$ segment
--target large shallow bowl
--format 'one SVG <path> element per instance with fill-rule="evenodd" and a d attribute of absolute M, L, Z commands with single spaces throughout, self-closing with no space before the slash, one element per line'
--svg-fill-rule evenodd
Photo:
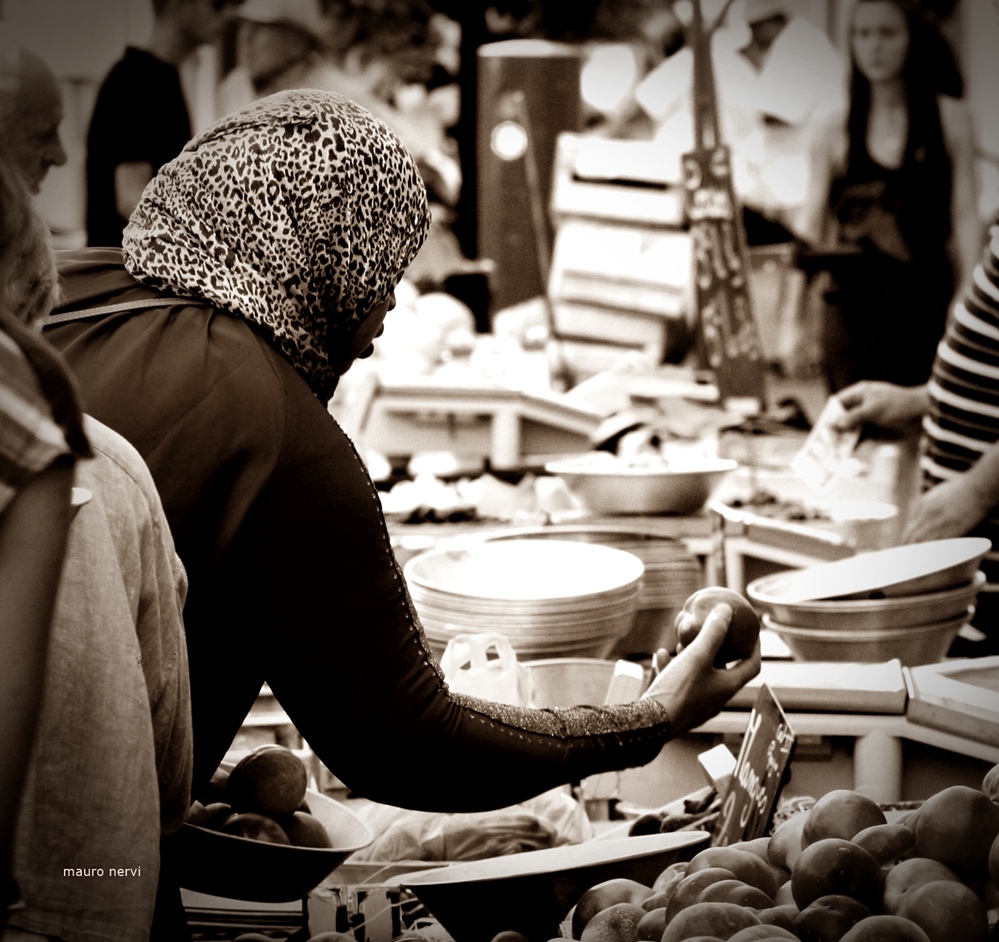
<path fill-rule="evenodd" d="M 852 662 L 885 662 L 897 658 L 903 666 L 915 666 L 942 661 L 961 628 L 969 622 L 974 613 L 974 606 L 970 606 L 961 616 L 947 621 L 889 629 L 848 630 L 838 629 L 828 630 L 780 624 L 764 614 L 762 618 L 763 627 L 778 635 L 796 659 L 805 661 Z"/>
<path fill-rule="evenodd" d="M 590 511 L 609 514 L 697 514 L 725 476 L 738 467 L 737 462 L 726 459 L 706 459 L 699 464 L 657 468 L 629 466 L 608 453 L 596 453 L 550 462 L 545 467 L 546 471 L 561 478 L 572 493 Z"/>
<path fill-rule="evenodd" d="M 184 888 L 225 898 L 262 902 L 292 902 L 303 898 L 355 851 L 371 843 L 373 835 L 368 826 L 343 805 L 313 790 L 308 790 L 307 801 L 313 815 L 323 823 L 333 844 L 332 848 L 310 848 L 267 843 L 184 823 L 178 832 L 163 842 L 163 855 Z"/>
<path fill-rule="evenodd" d="M 785 603 L 834 599 L 895 597 L 936 592 L 971 583 L 985 555 L 991 548 L 991 540 L 978 537 L 962 537 L 911 544 L 864 553 L 787 572 L 780 584 L 780 593 Z"/>
<path fill-rule="evenodd" d="M 454 548 L 441 548 L 418 555 L 406 563 L 404 572 L 408 583 L 439 596 L 459 597 L 463 606 L 491 603 L 494 609 L 505 611 L 512 607 L 530 610 L 532 601 L 550 609 L 554 606 L 578 606 L 639 585 L 643 572 L 642 561 L 632 554 L 612 547 L 563 540 L 547 541 L 524 539 L 481 543 Z"/>
<path fill-rule="evenodd" d="M 613 878 L 633 879 L 649 886 L 670 863 L 689 859 L 710 840 L 707 831 L 688 831 L 602 840 L 486 859 L 398 876 L 398 884 L 412 891 L 455 939 L 464 942 L 488 942 L 504 930 L 516 931 L 535 941 L 557 938 L 561 921 L 587 888 Z"/>
<path fill-rule="evenodd" d="M 964 615 L 969 605 L 973 605 L 987 577 L 979 570 L 970 582 L 951 588 L 923 594 L 862 599 L 840 599 L 786 602 L 782 588 L 788 577 L 784 572 L 759 578 L 747 585 L 746 593 L 753 605 L 779 623 L 826 630 L 862 630 L 893 629 L 953 620 Z"/>

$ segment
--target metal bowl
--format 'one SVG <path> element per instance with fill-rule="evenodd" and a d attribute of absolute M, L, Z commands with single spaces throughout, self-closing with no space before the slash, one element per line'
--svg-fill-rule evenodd
<path fill-rule="evenodd" d="M 991 540 L 979 537 L 959 537 L 911 544 L 864 553 L 787 572 L 780 584 L 780 593 L 785 603 L 838 599 L 864 599 L 927 594 L 970 583 L 974 578 L 986 553 L 991 550 Z"/>
<path fill-rule="evenodd" d="M 764 629 L 771 630 L 780 637 L 795 659 L 813 661 L 877 663 L 898 659 L 904 667 L 941 662 L 961 628 L 969 622 L 974 613 L 974 606 L 970 606 L 961 616 L 950 621 L 908 626 L 895 629 L 841 630 L 827 630 L 786 625 L 776 622 L 765 614 L 762 619 Z"/>
<path fill-rule="evenodd" d="M 374 836 L 368 826 L 343 805 L 313 790 L 307 790 L 307 800 L 312 814 L 323 823 L 333 844 L 332 848 L 314 848 L 272 844 L 188 824 L 163 842 L 163 855 L 184 888 L 225 898 L 261 902 L 292 902 L 303 898 L 355 851 L 370 844 Z"/>
<path fill-rule="evenodd" d="M 746 588 L 746 594 L 754 606 L 769 615 L 776 622 L 787 625 L 806 625 L 813 629 L 846 631 L 900 628 L 936 622 L 946 622 L 962 616 L 974 602 L 987 577 L 979 570 L 971 581 L 949 589 L 923 594 L 873 599 L 834 599 L 792 602 L 786 601 L 781 587 L 787 580 L 787 573 L 764 576 L 753 581 Z"/>
<path fill-rule="evenodd" d="M 688 831 L 610 839 L 604 839 L 463 863 L 398 876 L 399 884 L 413 892 L 454 938 L 467 942 L 489 942 L 501 931 L 516 931 L 534 940 L 558 938 L 560 923 L 587 888 L 613 878 L 633 879 L 649 886 L 670 863 L 689 859 L 708 842 L 710 835 L 703 831 Z"/>
<path fill-rule="evenodd" d="M 736 461 L 725 459 L 706 459 L 697 465 L 655 468 L 629 466 L 606 453 L 598 452 L 573 458 L 550 462 L 545 465 L 545 470 L 560 477 L 570 491 L 590 511 L 609 514 L 697 514 L 725 476 L 739 466 Z"/>

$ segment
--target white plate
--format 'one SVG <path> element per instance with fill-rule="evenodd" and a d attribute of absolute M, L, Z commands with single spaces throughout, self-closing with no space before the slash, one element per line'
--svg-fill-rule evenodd
<path fill-rule="evenodd" d="M 913 544 L 865 553 L 788 572 L 783 578 L 775 578 L 767 587 L 769 597 L 776 602 L 789 603 L 826 599 L 870 596 L 876 594 L 892 597 L 938 591 L 971 581 L 985 555 L 991 548 L 991 541 L 985 538 L 962 537 Z"/>

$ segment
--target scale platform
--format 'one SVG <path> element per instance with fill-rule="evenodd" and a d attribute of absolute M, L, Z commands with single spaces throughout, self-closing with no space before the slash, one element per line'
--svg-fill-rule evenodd
<path fill-rule="evenodd" d="M 907 669 L 911 682 L 911 692 L 906 718 L 911 722 L 999 747 L 999 656 L 948 661 Z"/>

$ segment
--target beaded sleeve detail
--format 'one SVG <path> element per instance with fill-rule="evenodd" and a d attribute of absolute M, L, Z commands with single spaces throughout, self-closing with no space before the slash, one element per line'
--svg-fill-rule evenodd
<path fill-rule="evenodd" d="M 454 693 L 450 696 L 457 704 L 482 716 L 492 722 L 518 731 L 553 737 L 561 740 L 584 739 L 595 735 L 648 736 L 662 742 L 670 724 L 670 719 L 665 707 L 657 701 L 649 699 L 608 707 L 578 706 L 570 708 L 527 709 Z"/>

